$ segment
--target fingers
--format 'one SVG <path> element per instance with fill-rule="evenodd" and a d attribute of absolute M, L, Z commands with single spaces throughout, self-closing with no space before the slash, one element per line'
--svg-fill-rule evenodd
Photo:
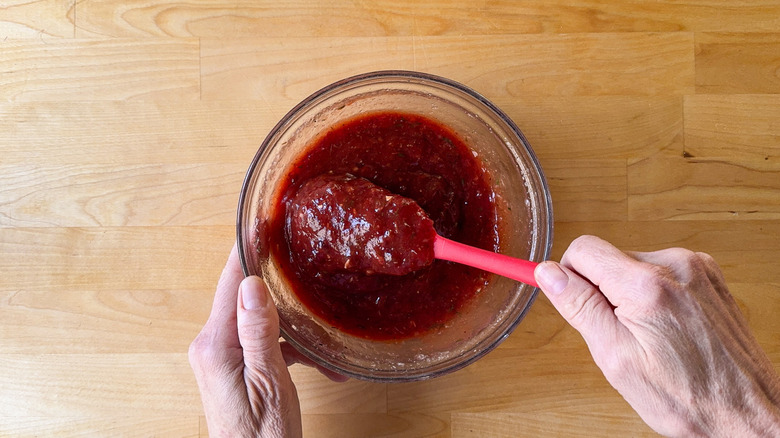
<path fill-rule="evenodd" d="M 540 264 L 535 271 L 535 277 L 541 288 L 557 310 L 584 338 L 595 357 L 600 354 L 604 348 L 609 348 L 614 345 L 622 328 L 616 317 L 610 304 L 602 293 L 592 284 L 569 269 L 554 262 L 547 261 Z"/>
<path fill-rule="evenodd" d="M 691 251 L 683 248 L 669 248 L 650 252 L 627 252 L 627 255 L 639 261 L 664 268 L 671 278 L 681 283 L 688 283 L 697 279 L 706 273 L 703 258 Z"/>
<path fill-rule="evenodd" d="M 235 304 L 238 285 L 243 275 L 238 264 L 238 254 L 235 244 L 217 286 L 210 316 L 201 331 L 191 344 L 189 350 L 189 359 L 198 379 L 199 383 L 206 384 L 218 374 L 231 373 L 239 368 L 241 357 L 236 322 L 236 308 Z"/>
<path fill-rule="evenodd" d="M 246 278 L 240 285 L 238 308 L 238 331 L 241 345 L 243 349 L 245 364 L 257 370 L 264 370 L 268 371 L 280 367 L 285 367 L 297 363 L 316 368 L 324 375 L 333 381 L 342 382 L 349 379 L 317 364 L 286 342 L 279 343 L 279 322 L 276 308 L 266 289 L 260 277 L 252 276 Z"/>
<path fill-rule="evenodd" d="M 712 306 L 717 309 L 718 314 L 732 316 L 733 321 L 726 321 L 724 317 L 720 319 L 723 323 L 733 325 L 732 331 L 738 330 L 749 336 L 749 327 L 734 297 L 730 292 L 720 268 L 712 256 L 702 252 L 695 252 L 681 248 L 671 248 L 657 251 L 629 253 L 630 255 L 643 262 L 665 267 L 681 285 L 676 295 L 689 294 L 695 299 L 703 300 L 707 306 Z"/>
<path fill-rule="evenodd" d="M 733 301 L 722 272 L 715 260 L 708 254 L 701 252 L 695 252 L 682 248 L 670 248 L 651 252 L 629 252 L 628 255 L 642 262 L 662 267 L 668 271 L 675 281 L 684 284 L 692 284 L 696 286 L 691 290 L 702 293 L 712 290 L 722 299 L 726 301 Z"/>
<path fill-rule="evenodd" d="M 281 348 L 282 354 L 288 366 L 298 363 L 306 366 L 315 368 L 326 377 L 335 382 L 344 382 L 350 379 L 349 378 L 328 369 L 316 363 L 297 350 L 290 344 L 286 342 L 281 342 Z"/>
<path fill-rule="evenodd" d="M 613 306 L 618 307 L 628 304 L 632 305 L 657 298 L 647 295 L 648 283 L 659 279 L 657 270 L 650 265 L 637 260 L 605 241 L 595 236 L 581 236 L 573 241 L 562 257 L 561 264 L 573 270 L 599 288 Z"/>
<path fill-rule="evenodd" d="M 236 304 L 238 287 L 244 276 L 240 266 L 237 248 L 235 243 L 218 282 L 210 315 L 203 329 L 213 337 L 212 341 L 216 344 L 228 347 L 238 347 L 239 343 L 236 329 Z"/>
<path fill-rule="evenodd" d="M 274 372 L 278 371 L 280 367 L 286 369 L 286 364 L 278 341 L 279 337 L 279 321 L 276 308 L 262 280 L 256 276 L 250 276 L 243 280 L 239 287 L 237 307 L 237 318 L 238 336 L 244 357 L 245 366 L 251 369 Z"/>
<path fill-rule="evenodd" d="M 278 344 L 279 334 L 279 321 L 275 305 L 270 298 L 264 283 L 258 276 L 250 276 L 242 281 L 238 289 L 239 298 L 237 302 L 238 310 L 238 320 L 239 336 L 242 348 L 252 351 L 263 351 L 269 349 Z M 281 351 L 278 352 L 281 358 Z"/>
<path fill-rule="evenodd" d="M 696 252 L 695 255 L 699 258 L 710 281 L 718 293 L 722 296 L 734 299 L 728 288 L 723 272 L 718 264 L 712 256 L 706 253 L 700 252 Z"/>

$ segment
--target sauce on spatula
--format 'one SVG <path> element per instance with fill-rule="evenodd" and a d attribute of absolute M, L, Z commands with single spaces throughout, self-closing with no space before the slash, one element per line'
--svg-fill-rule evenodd
<path fill-rule="evenodd" d="M 286 221 L 289 243 L 297 261 L 327 272 L 350 272 L 368 274 L 404 275 L 430 265 L 434 259 L 434 242 L 436 235 L 432 221 L 424 210 L 413 200 L 393 193 L 362 178 L 347 174 L 319 176 L 305 182 L 287 205 Z"/>
<path fill-rule="evenodd" d="M 347 271 L 370 275 L 375 274 L 404 275 L 430 265 L 435 258 L 453 261 L 482 269 L 538 287 L 534 275 L 536 263 L 469 246 L 438 236 L 428 215 L 411 199 L 395 194 L 364 179 L 348 175 L 321 176 L 306 182 L 289 205 L 287 219 L 292 250 L 309 263 L 314 263 L 323 271 L 330 272 Z"/>

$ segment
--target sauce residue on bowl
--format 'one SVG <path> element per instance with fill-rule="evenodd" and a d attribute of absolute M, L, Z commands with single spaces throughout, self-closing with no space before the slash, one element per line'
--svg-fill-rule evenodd
<path fill-rule="evenodd" d="M 498 250 L 499 237 L 495 195 L 480 161 L 468 146 L 446 127 L 426 117 L 400 112 L 384 112 L 362 115 L 333 127 L 311 144 L 290 168 L 281 184 L 268 226 L 269 247 L 292 291 L 311 312 L 335 328 L 358 337 L 377 340 L 390 340 L 408 338 L 443 326 L 487 284 L 488 274 L 473 268 L 437 260 L 428 266 L 405 275 L 384 274 L 357 270 L 344 270 L 316 258 L 303 242 L 295 242 L 286 221 L 286 211 L 296 208 L 295 199 L 300 189 L 310 180 L 327 175 L 349 174 L 364 179 L 391 192 L 414 200 L 430 217 L 438 234 L 466 244 L 493 251 Z"/>

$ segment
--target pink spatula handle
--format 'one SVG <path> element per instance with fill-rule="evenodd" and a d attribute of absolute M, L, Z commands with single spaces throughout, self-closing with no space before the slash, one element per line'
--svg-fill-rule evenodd
<path fill-rule="evenodd" d="M 535 287 L 539 287 L 534 277 L 534 270 L 538 263 L 520 259 L 484 250 L 453 241 L 437 235 L 434 241 L 434 250 L 435 258 L 451 261 L 481 269 L 522 282 Z"/>

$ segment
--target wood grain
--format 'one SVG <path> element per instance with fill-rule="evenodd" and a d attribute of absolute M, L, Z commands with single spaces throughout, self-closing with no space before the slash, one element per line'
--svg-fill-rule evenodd
<path fill-rule="evenodd" d="M 776 315 L 780 308 L 780 302 L 777 298 L 780 294 L 780 283 L 775 282 L 759 284 L 733 282 L 728 285 L 742 312 L 745 316 L 755 337 L 765 350 L 774 364 L 780 360 L 780 320 L 770 315 Z"/>
<path fill-rule="evenodd" d="M 78 228 L 74 227 L 8 228 L 0 229 L 0 271 L 14 273 L 0 278 L 0 291 L 33 290 L 51 291 L 52 285 L 57 285 L 57 292 L 87 290 L 100 286 L 100 290 L 113 291 L 169 289 L 202 290 L 205 284 L 212 288 L 222 268 L 235 236 L 235 226 L 184 227 L 100 227 Z"/>
<path fill-rule="evenodd" d="M 0 379 L 4 389 L 17 395 L 13 400 L 4 400 L 0 407 L 0 421 L 16 417 L 36 418 L 46 415 L 54 418 L 127 417 L 139 418 L 186 417 L 193 423 L 197 422 L 197 416 L 201 411 L 201 401 L 185 353 L 169 353 L 31 354 L 10 354 L 2 353 L 0 357 L 4 372 Z M 355 381 L 339 384 L 332 382 L 310 370 L 300 370 L 298 365 L 290 369 L 299 381 L 321 390 L 301 395 L 301 406 L 312 413 L 340 414 L 345 412 L 368 413 L 376 410 L 377 403 L 384 403 L 384 385 Z"/>
<path fill-rule="evenodd" d="M 213 288 L 206 290 L 131 290 L 97 291 L 93 290 L 59 291 L 54 300 L 50 291 L 37 289 L 0 292 L 0 317 L 3 321 L 0 331 L 3 341 L 3 353 L 24 354 L 62 354 L 75 353 L 92 354 L 115 353 L 166 353 L 186 351 L 188 345 L 196 336 L 208 315 L 213 297 Z"/>
<path fill-rule="evenodd" d="M 48 416 L 54 418 L 114 418 L 126 416 L 155 418 L 188 416 L 194 420 L 202 408 L 197 388 L 186 358 L 186 352 L 161 354 L 0 354 L 0 364 L 4 371 L 0 377 L 0 382 L 6 393 L 13 393 L 14 397 L 4 398 L 0 408 L 0 419 Z"/>
<path fill-rule="evenodd" d="M 450 425 L 449 415 L 434 415 L 401 413 L 403 414 L 345 414 L 329 415 L 303 414 L 303 426 L 304 436 L 310 436 L 326 438 L 359 438 L 370 437 L 403 438 L 411 436 L 434 438 L 450 438 Z"/>
<path fill-rule="evenodd" d="M 382 384 L 357 380 L 351 380 L 343 384 L 337 384 L 322 376 L 317 370 L 301 365 L 295 365 L 289 369 L 296 383 L 300 382 L 303 386 L 312 388 L 311 392 L 301 397 L 301 406 L 303 411 L 312 414 L 371 414 L 387 412 L 387 397 L 386 384 Z"/>
<path fill-rule="evenodd" d="M 346 38 L 342 37 L 300 38 L 202 39 L 202 99 L 243 97 L 274 102 L 286 98 L 291 106 L 312 91 L 343 77 L 368 70 L 395 68 L 418 70 L 441 75 L 466 83 L 487 95 L 519 97 L 526 95 L 680 95 L 692 92 L 694 84 L 692 33 L 627 33 L 621 34 L 545 35 L 503 35 L 486 38 L 477 36 L 449 37 Z M 464 57 L 452 58 L 452 52 L 463 53 Z M 311 58 L 301 53 L 316 53 Z M 318 74 L 310 75 L 315 68 Z"/>
<path fill-rule="evenodd" d="M 739 94 L 780 93 L 780 33 L 701 33 L 696 35 L 696 93 L 729 94 Z"/>
<path fill-rule="evenodd" d="M 780 2 L 592 0 L 513 1 L 315 0 L 5 0 L 0 3 L 0 368 L 0 436 L 51 436 L 206 437 L 209 433 L 186 352 L 210 312 L 215 285 L 235 235 L 235 208 L 243 174 L 266 134 L 291 107 L 321 87 L 350 75 L 380 69 L 412 69 L 442 75 L 469 86 L 502 108 L 525 133 L 548 177 L 556 218 L 552 259 L 559 259 L 571 241 L 581 234 L 598 234 L 623 249 L 643 251 L 679 246 L 712 254 L 721 267 L 737 302 L 771 361 L 780 368 L 780 177 Z M 522 323 L 497 349 L 467 368 L 437 379 L 406 384 L 334 383 L 301 364 L 290 367 L 301 400 L 306 437 L 654 436 L 596 368 L 581 337 L 541 294 Z"/>
<path fill-rule="evenodd" d="M 686 156 L 705 159 L 709 158 L 729 160 L 743 160 L 777 162 L 780 158 L 780 143 L 777 136 L 780 131 L 780 95 L 696 95 L 686 96 L 684 105 L 685 119 L 685 150 Z"/>
<path fill-rule="evenodd" d="M 0 142 L 3 146 L 0 164 L 51 167 L 53 163 L 72 165 L 150 165 L 231 163 L 245 170 L 265 136 L 288 108 L 270 109 L 266 103 L 239 101 L 191 101 L 185 100 L 165 103 L 142 101 L 102 101 L 86 103 L 82 101 L 26 102 L 0 102 L 0 113 L 7 115 L 0 118 Z"/>
<path fill-rule="evenodd" d="M 45 41 L 34 39 L 0 40 L 0 71 L 4 72 L 0 79 L 0 98 L 11 100 L 102 100 L 125 99 L 197 99 L 199 95 L 199 82 L 198 41 L 194 39 L 171 40 L 167 39 L 124 39 L 90 40 L 56 39 Z"/>
<path fill-rule="evenodd" d="M 551 196 L 553 200 L 553 209 L 556 219 L 561 222 L 582 221 L 619 221 L 627 219 L 627 180 L 625 160 L 543 160 L 545 175 L 549 184 Z"/>
<path fill-rule="evenodd" d="M 468 369 L 427 382 L 407 385 L 396 385 L 388 387 L 388 407 L 391 411 L 410 412 L 550 412 L 573 412 L 585 416 L 592 415 L 615 414 L 634 415 L 630 408 L 606 382 L 587 354 L 579 345 L 569 347 L 527 349 L 520 355 L 513 349 L 497 349 Z M 554 357 L 564 353 L 569 359 L 565 366 L 555 362 Z M 564 400 L 558 395 L 564 391 L 567 395 Z M 549 373 L 550 366 L 554 366 L 555 373 Z M 547 371 L 541 371 L 547 365 Z"/>
<path fill-rule="evenodd" d="M 4 0 L 0 7 L 0 40 L 5 40 L 9 38 L 34 38 L 41 39 L 49 37 L 75 37 L 75 26 L 72 18 L 74 10 L 75 0 Z"/>
<path fill-rule="evenodd" d="M 33 438 L 43 436 L 56 436 L 65 438 L 89 436 L 102 436 L 106 435 L 128 437 L 172 436 L 186 438 L 199 437 L 199 426 L 198 417 L 192 416 L 157 417 L 127 416 L 103 420 L 92 417 L 79 418 L 66 417 L 37 416 L 11 419 L 0 417 L 0 435 L 21 438 Z"/>
<path fill-rule="evenodd" d="M 553 436 L 578 437 L 584 438 L 597 437 L 629 436 L 636 437 L 654 437 L 658 435 L 646 426 L 634 415 L 622 415 L 614 413 L 590 414 L 596 417 L 599 423 L 599 429 L 595 431 L 584 429 L 581 425 L 582 413 L 559 413 L 539 412 L 527 413 L 505 412 L 492 412 L 490 413 L 459 413 L 453 414 L 452 423 L 452 438 L 494 437 L 499 438 Z"/>
<path fill-rule="evenodd" d="M 630 221 L 680 219 L 745 220 L 776 219 L 780 217 L 780 165 L 762 160 L 758 161 L 721 161 L 678 158 L 645 159 L 628 167 L 628 216 Z M 667 170 L 662 174 L 657 171 L 658 167 Z"/>
<path fill-rule="evenodd" d="M 576 161 L 621 160 L 631 162 L 658 155 L 669 156 L 681 156 L 684 150 L 683 135 L 683 107 L 681 98 L 664 96 L 552 96 L 523 95 L 511 98 L 502 93 L 496 97 L 489 95 L 518 125 L 543 163 L 550 159 Z"/>
<path fill-rule="evenodd" d="M 235 194 L 240 188 L 245 172 L 243 165 L 223 164 L 169 165 L 150 164 L 142 165 L 61 165 L 55 166 L 0 166 L 0 227 L 59 227 L 229 225 L 234 222 L 237 202 Z"/>
<path fill-rule="evenodd" d="M 157 1 L 84 0 L 78 3 L 75 25 L 78 36 L 100 36 L 121 37 L 147 35 L 185 37 L 189 36 L 210 37 L 247 36 L 295 37 L 303 35 L 319 36 L 490 35 L 517 33 L 635 32 L 640 31 L 776 31 L 780 7 L 771 3 L 763 3 L 711 1 L 704 4 L 694 1 L 679 2 L 666 0 L 649 4 L 639 1 L 607 2 L 592 0 L 536 2 L 444 0 L 429 1 L 422 4 L 413 0 L 357 2 L 342 0 L 325 2 L 267 1 L 203 2 Z M 725 7 L 732 11 L 727 21 L 722 18 Z"/>

